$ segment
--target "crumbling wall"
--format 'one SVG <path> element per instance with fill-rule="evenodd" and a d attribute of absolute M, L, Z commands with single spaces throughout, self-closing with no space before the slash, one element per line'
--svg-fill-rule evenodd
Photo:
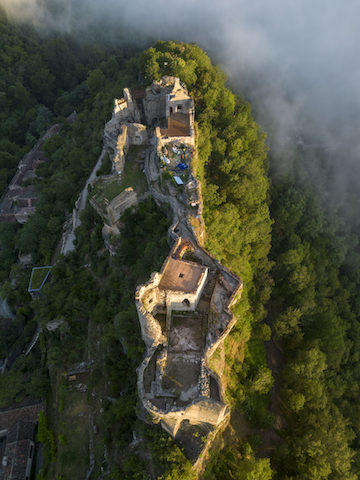
<path fill-rule="evenodd" d="M 130 145 L 146 145 L 148 142 L 147 126 L 137 123 L 133 123 L 123 122 L 118 126 L 117 130 L 110 135 L 108 130 L 106 145 L 113 163 L 113 167 L 115 171 L 121 174 L 124 168 L 126 156 L 128 152 Z"/>
<path fill-rule="evenodd" d="M 147 88 L 145 94 L 143 101 L 144 110 L 146 121 L 148 125 L 153 125 L 154 122 L 158 122 L 160 119 L 165 117 L 166 111 L 166 94 L 159 85 L 153 82 L 152 86 Z"/>
<path fill-rule="evenodd" d="M 141 117 L 139 109 L 138 109 L 136 101 L 133 100 L 129 89 L 124 87 L 123 91 L 124 97 L 127 103 L 127 107 L 129 112 L 128 119 L 129 122 L 140 123 L 140 119 Z"/>
<path fill-rule="evenodd" d="M 119 99 L 114 99 L 114 106 L 112 120 L 116 120 L 112 123 L 118 125 L 123 122 L 131 122 L 140 123 L 140 113 L 138 108 L 136 102 L 133 101 L 129 88 L 124 88 L 123 93 L 124 97 Z"/>
<path fill-rule="evenodd" d="M 141 327 L 142 337 L 148 349 L 157 345 L 162 341 L 164 341 L 160 324 L 151 313 L 157 305 L 165 304 L 165 296 L 162 295 L 158 288 L 161 277 L 160 273 L 154 273 L 146 284 L 139 286 L 136 291 L 135 298 L 135 302 Z"/>
<path fill-rule="evenodd" d="M 145 125 L 138 123 L 127 123 L 129 141 L 129 145 L 144 145 L 148 144 L 148 137 L 147 128 Z"/>
<path fill-rule="evenodd" d="M 162 119 L 166 119 L 172 114 L 177 112 L 186 113 L 190 113 L 193 121 L 194 108 L 193 105 L 193 99 L 188 94 L 186 86 L 182 83 L 178 77 L 166 76 L 163 76 L 160 81 L 154 81 L 151 86 L 146 89 L 145 96 L 143 100 L 143 103 L 145 115 L 148 125 L 152 125 Z"/>
<path fill-rule="evenodd" d="M 160 126 L 155 128 L 154 136 L 156 148 L 158 155 L 161 155 L 161 148 L 166 145 L 170 143 L 174 143 L 178 142 L 180 144 L 186 144 L 195 147 L 195 139 L 194 130 L 190 128 L 190 136 L 162 136 Z"/>
<path fill-rule="evenodd" d="M 121 173 L 124 167 L 125 158 L 130 145 L 145 145 L 148 141 L 148 137 L 146 127 L 140 123 L 141 115 L 136 102 L 133 101 L 129 89 L 126 88 L 123 90 L 124 98 L 114 100 L 114 107 L 112 117 L 110 121 L 106 123 L 103 136 L 105 145 L 110 156 L 113 162 L 113 168 L 116 172 Z"/>
<path fill-rule="evenodd" d="M 181 406 L 170 406 L 165 404 L 161 409 L 156 398 L 156 390 L 145 392 L 144 381 L 144 372 L 155 354 L 157 345 L 163 343 L 166 349 L 168 339 L 161 335 L 161 327 L 150 312 L 153 312 L 156 305 L 164 305 L 164 297 L 158 289 L 164 267 L 164 265 L 160 273 L 153 274 L 150 281 L 145 285 L 138 288 L 136 294 L 136 302 L 142 331 L 142 335 L 147 346 L 147 355 L 138 370 L 138 390 L 144 409 L 151 414 L 154 422 L 159 422 L 168 433 L 175 437 L 183 421 L 188 421 L 192 424 L 209 424 L 217 426 L 223 422 L 228 415 L 229 411 L 224 400 L 224 394 L 220 379 L 215 373 L 209 370 L 208 363 L 210 356 L 219 344 L 229 332 L 236 321 L 229 309 L 232 303 L 236 300 L 241 283 L 237 277 L 229 272 L 202 249 L 190 241 L 178 238 L 169 254 L 176 259 L 183 254 L 184 248 L 192 250 L 197 257 L 202 259 L 204 264 L 219 272 L 218 277 L 211 300 L 211 310 L 217 310 L 217 314 L 213 331 L 208 333 L 204 355 L 201 361 L 200 373 L 198 381 L 198 396 L 191 403 Z M 181 292 L 165 291 L 167 308 L 168 313 L 170 304 L 173 310 L 177 296 Z M 210 387 L 210 375 L 219 388 L 216 396 L 212 399 Z M 180 301 L 186 295 L 182 292 L 179 298 L 179 310 L 186 310 Z M 197 297 L 198 300 L 207 280 L 205 276 Z M 152 381 L 155 386 L 159 383 L 159 379 Z"/>
<path fill-rule="evenodd" d="M 119 130 L 119 133 L 117 137 L 116 146 L 112 160 L 114 169 L 120 174 L 124 168 L 126 155 L 128 151 L 129 146 L 129 142 L 128 129 L 127 124 L 122 124 Z"/>
<path fill-rule="evenodd" d="M 111 225 L 116 223 L 127 208 L 129 208 L 138 204 L 138 198 L 136 193 L 132 187 L 128 187 L 111 201 L 107 207 L 107 215 Z"/>

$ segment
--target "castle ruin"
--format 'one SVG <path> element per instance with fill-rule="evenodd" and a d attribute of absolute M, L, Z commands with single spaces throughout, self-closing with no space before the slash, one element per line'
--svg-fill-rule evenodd
<path fill-rule="evenodd" d="M 208 431 L 220 424 L 229 413 L 225 402 L 221 384 L 216 374 L 209 369 L 208 360 L 216 348 L 229 332 L 236 321 L 229 309 L 237 299 L 241 289 L 241 282 L 235 275 L 223 267 L 204 250 L 187 239 L 180 237 L 175 243 L 160 272 L 154 273 L 148 283 L 137 288 L 136 295 L 136 304 L 144 340 L 147 346 L 147 354 L 138 372 L 138 388 L 144 407 L 172 436 L 176 437 L 181 429 L 187 429 L 189 424 L 200 425 Z"/>
<path fill-rule="evenodd" d="M 124 90 L 124 98 L 115 101 L 112 119 L 107 123 L 104 133 L 104 141 L 113 162 L 113 169 L 121 177 L 130 145 L 143 145 L 146 149 L 144 169 L 150 193 L 158 204 L 170 204 L 173 221 L 169 231 L 169 238 L 172 248 L 160 271 L 153 273 L 146 284 L 137 287 L 135 301 L 146 351 L 143 362 L 138 369 L 138 391 L 143 414 L 149 414 L 154 422 L 160 423 L 166 431 L 185 445 L 191 444 L 193 439 L 200 436 L 204 438 L 225 423 L 229 416 L 229 410 L 226 404 L 221 380 L 209 367 L 209 358 L 235 325 L 236 320 L 231 312 L 231 308 L 241 295 L 242 281 L 210 255 L 203 247 L 205 230 L 202 218 L 201 186 L 194 173 L 192 160 L 196 153 L 195 143 L 194 103 L 185 86 L 178 78 L 165 76 L 144 90 Z M 186 453 L 196 461 L 205 443 L 199 442 Z"/>

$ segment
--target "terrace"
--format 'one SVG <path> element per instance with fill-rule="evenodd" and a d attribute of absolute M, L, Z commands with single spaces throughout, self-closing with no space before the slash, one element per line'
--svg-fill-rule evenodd
<path fill-rule="evenodd" d="M 190 115 L 188 112 L 187 114 L 176 112 L 178 113 L 173 113 L 169 116 L 167 128 L 161 128 L 160 131 L 162 136 L 167 137 L 174 137 L 189 136 L 191 135 L 190 120 Z"/>
<path fill-rule="evenodd" d="M 50 274 L 52 267 L 53 266 L 45 266 L 41 267 L 34 267 L 31 274 L 28 287 L 28 291 L 31 295 L 36 294 L 38 294 L 47 280 Z"/>
<path fill-rule="evenodd" d="M 167 290 L 180 291 L 184 293 L 189 293 L 196 292 L 202 278 L 206 271 L 206 268 L 199 264 L 192 263 L 181 260 L 177 260 L 169 257 L 163 272 L 162 278 L 159 284 L 159 288 L 162 290 Z"/>

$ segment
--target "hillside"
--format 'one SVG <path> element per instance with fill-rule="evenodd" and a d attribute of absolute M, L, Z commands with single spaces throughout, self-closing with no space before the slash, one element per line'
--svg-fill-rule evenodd
<path fill-rule="evenodd" d="M 113 47 L 79 44 L 67 37 L 40 39 L 34 31 L 2 22 L 0 36 L 5 47 L 1 56 L 12 68 L 3 72 L 0 88 L 3 120 L 0 135 L 4 191 L 20 159 L 50 125 L 61 123 L 60 132 L 46 141 L 43 148 L 47 161 L 38 167 L 30 182 L 39 194 L 35 212 L 25 224 L 0 223 L 1 295 L 10 305 L 15 318 L 2 320 L 0 350 L 7 363 L 0 377 L 0 407 L 8 410 L 32 400 L 46 401 L 46 414 L 40 414 L 38 439 L 43 445 L 43 463 L 38 478 L 181 479 L 201 478 L 208 479 L 355 479 L 359 475 L 358 372 L 359 286 L 357 232 L 342 228 L 338 217 L 326 213 L 315 192 L 304 184 L 299 151 L 290 175 L 272 178 L 264 133 L 254 121 L 249 103 L 230 92 L 224 75 L 197 45 L 162 41 L 143 52 L 124 52 Z M 164 202 L 151 200 L 141 167 L 128 169 L 120 186 L 112 173 L 110 159 L 105 157 L 99 174 L 104 176 L 89 195 L 96 211 L 89 203 L 81 214 L 75 242 L 76 250 L 64 257 L 58 253 L 64 225 L 70 223 L 74 204 L 102 150 L 104 123 L 110 120 L 114 98 L 120 98 L 123 87 L 139 91 L 165 76 L 179 77 L 194 100 L 196 147 L 191 169 L 201 185 L 203 225 L 192 222 L 195 234 L 205 228 L 200 242 L 209 254 L 243 280 L 242 296 L 232 310 L 236 323 L 224 341 L 220 342 L 208 365 L 220 378 L 231 413 L 230 420 L 218 434 L 200 470 L 194 470 L 179 444 L 159 427 L 143 421 L 138 398 L 136 372 L 145 352 L 134 299 L 136 287 L 147 282 L 152 272 L 159 272 L 169 250 L 167 235 L 175 212 Z M 35 301 L 27 291 L 32 266 L 53 265 L 51 276 Z M 132 189 L 141 199 L 114 219 L 125 198 L 118 198 L 123 189 Z M 140 167 L 147 157 L 141 149 L 131 148 L 126 153 Z M 171 193 L 175 188 L 170 174 L 162 176 L 161 184 Z M 67 124 L 65 118 L 75 109 L 77 120 Z M 34 335 L 40 337 L 26 356 Z M 190 262 L 196 261 L 196 252 L 188 252 Z M 48 79 L 49 90 L 38 88 Z M 169 126 L 178 132 L 179 125 L 175 121 Z M 104 220 L 109 228 L 104 235 Z"/>

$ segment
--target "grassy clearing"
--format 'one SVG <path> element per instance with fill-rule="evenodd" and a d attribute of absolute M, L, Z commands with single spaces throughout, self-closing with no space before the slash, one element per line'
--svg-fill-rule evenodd
<path fill-rule="evenodd" d="M 130 161 L 126 161 L 124 169 L 120 179 L 114 178 L 113 182 L 104 182 L 101 189 L 101 183 L 99 186 L 102 191 L 102 196 L 110 202 L 126 188 L 131 187 L 139 194 L 144 193 L 147 189 L 147 184 L 145 176 L 141 171 L 137 163 Z"/>
<path fill-rule="evenodd" d="M 58 430 L 58 457 L 56 472 L 57 477 L 66 479 L 75 478 L 85 478 L 89 463 L 89 408 L 86 393 L 74 391 L 70 392 L 68 391 L 65 396 L 64 409 L 59 421 Z"/>
<path fill-rule="evenodd" d="M 32 273 L 29 284 L 29 290 L 36 290 L 40 289 L 41 286 L 46 277 L 50 271 L 52 267 L 34 267 Z"/>
<path fill-rule="evenodd" d="M 132 160 L 125 163 L 124 171 L 122 177 L 122 185 L 123 189 L 131 186 L 139 194 L 144 193 L 147 189 L 147 184 L 145 176 L 140 169 L 137 163 Z"/>
<path fill-rule="evenodd" d="M 112 179 L 99 179 L 95 184 L 91 195 L 99 206 L 104 209 L 105 207 L 105 200 L 110 202 L 128 187 L 132 187 L 138 195 L 142 195 L 148 188 L 146 178 L 142 171 L 139 163 L 145 147 L 136 147 L 134 146 L 130 148 L 127 160 L 126 159 L 124 170 L 121 176 L 113 176 Z"/>
<path fill-rule="evenodd" d="M 118 195 L 122 192 L 124 188 L 123 189 L 122 181 L 115 179 L 110 183 L 106 183 L 102 184 L 104 185 L 102 194 L 103 198 L 108 200 L 110 202 Z"/>

